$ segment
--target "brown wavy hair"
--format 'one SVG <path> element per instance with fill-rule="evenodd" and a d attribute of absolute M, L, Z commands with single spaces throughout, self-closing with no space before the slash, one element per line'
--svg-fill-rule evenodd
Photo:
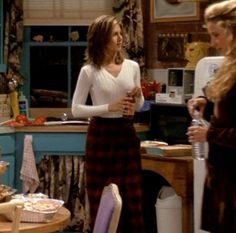
<path fill-rule="evenodd" d="M 107 49 L 106 50 L 107 45 L 111 39 L 112 31 L 114 24 L 119 24 L 120 28 L 121 27 L 123 39 L 124 41 L 124 31 L 122 23 L 116 17 L 109 15 L 102 15 L 94 20 L 89 27 L 87 36 L 87 40 L 88 44 L 85 54 L 85 59 L 88 64 L 92 64 L 94 65 L 99 69 L 100 69 L 104 61 L 106 55 Z M 115 60 L 116 64 L 120 64 L 123 62 L 124 58 L 124 50 L 117 52 Z"/>
<path fill-rule="evenodd" d="M 206 91 L 208 98 L 213 101 L 218 100 L 223 98 L 232 87 L 232 86 L 236 84 L 236 0 L 228 0 L 230 1 L 225 1 L 213 4 L 207 7 L 205 11 L 205 23 L 212 22 L 217 24 L 222 27 L 225 31 L 227 36 L 232 37 L 229 51 L 225 54 L 225 58 L 223 63 L 217 72 L 214 79 L 210 82 L 208 86 Z"/>

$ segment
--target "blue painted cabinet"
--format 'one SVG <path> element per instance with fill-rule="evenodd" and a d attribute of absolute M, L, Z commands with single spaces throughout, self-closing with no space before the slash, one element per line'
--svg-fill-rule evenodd
<path fill-rule="evenodd" d="M 1 160 L 3 160 L 9 162 L 9 166 L 7 170 L 1 178 L 0 183 L 13 187 L 16 185 L 14 185 L 15 177 L 15 133 L 3 133 L 5 134 L 0 134 L 0 144 L 2 156 Z"/>
<path fill-rule="evenodd" d="M 37 132 L 37 130 L 33 132 L 22 132 L 0 133 L 0 145 L 2 149 L 2 153 L 3 155 L 2 159 L 8 161 L 10 165 L 7 171 L 2 178 L 4 184 L 7 184 L 15 188 L 20 192 L 22 191 L 22 183 L 20 179 L 20 173 L 23 156 L 24 142 L 24 137 L 28 134 L 32 135 L 33 139 L 33 143 L 32 147 L 35 155 L 36 163 L 40 162 L 44 155 L 76 155 L 81 156 L 85 154 L 86 134 L 87 136 L 86 130 L 83 132 Z M 140 140 L 144 140 L 148 137 L 146 135 L 146 131 L 138 133 Z"/>
<path fill-rule="evenodd" d="M 82 132 L 76 133 L 69 132 L 65 133 L 63 132 L 53 133 L 31 132 L 27 134 L 32 135 L 33 139 L 33 143 L 32 147 L 35 155 L 36 163 L 40 162 L 44 155 L 77 155 L 79 156 L 84 155 L 86 136 L 86 132 Z M 16 142 L 17 140 L 16 149 L 16 161 L 15 168 L 16 166 L 15 175 L 15 186 L 18 190 L 22 190 L 22 182 L 19 177 L 20 177 L 20 172 L 23 156 L 24 138 L 27 133 L 20 132 L 16 132 Z"/>
<path fill-rule="evenodd" d="M 3 155 L 3 159 L 10 162 L 10 166 L 7 171 L 3 178 L 4 182 L 10 186 L 16 188 L 18 192 L 22 192 L 22 182 L 20 178 L 20 172 L 23 158 L 24 146 L 24 140 L 26 135 L 32 135 L 33 141 L 32 145 L 34 154 L 35 154 L 36 163 L 40 162 L 44 155 L 59 155 L 63 156 L 68 155 L 72 155 L 83 156 L 85 153 L 86 138 L 87 134 L 87 129 L 82 130 L 78 131 L 69 131 L 66 132 L 60 131 L 56 126 L 55 131 L 51 132 L 39 131 L 37 127 L 35 127 L 35 131 L 27 131 L 27 127 L 25 131 L 18 131 L 6 132 L 2 133 L 1 129 L 5 127 L 0 127 L 0 144 L 2 149 Z M 141 140 L 145 140 L 146 131 L 137 133 Z M 67 231 L 66 233 L 71 233 Z"/>

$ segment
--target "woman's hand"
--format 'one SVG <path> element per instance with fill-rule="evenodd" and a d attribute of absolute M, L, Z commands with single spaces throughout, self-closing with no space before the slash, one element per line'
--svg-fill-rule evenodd
<path fill-rule="evenodd" d="M 190 115 L 193 117 L 194 117 L 194 110 L 197 108 L 200 112 L 201 118 L 203 115 L 203 114 L 205 107 L 207 103 L 207 100 L 203 97 L 196 97 L 198 98 L 193 98 L 189 100 L 188 99 L 187 106 L 188 110 Z"/>
<path fill-rule="evenodd" d="M 132 100 L 135 98 L 131 97 L 124 97 L 124 98 L 116 102 L 109 104 L 108 109 L 111 112 L 117 112 L 119 111 L 123 113 L 124 114 L 131 113 L 129 112 L 134 112 L 135 110 L 135 101 Z"/>
<path fill-rule="evenodd" d="M 124 114 L 134 113 L 135 111 L 135 99 L 133 98 L 138 98 L 142 96 L 142 91 L 141 87 L 135 87 L 130 91 L 130 95 L 129 97 L 127 96 L 116 102 L 109 104 L 108 109 L 111 112 L 115 112 L 120 111 Z"/>
<path fill-rule="evenodd" d="M 208 127 L 202 126 L 192 126 L 188 127 L 187 136 L 188 134 L 188 140 L 190 143 L 199 142 L 203 142 L 207 141 L 207 135 Z"/>
<path fill-rule="evenodd" d="M 123 100 L 119 100 L 119 101 L 111 103 L 108 105 L 108 111 L 110 112 L 114 112 L 123 111 L 123 103 L 124 101 Z"/>

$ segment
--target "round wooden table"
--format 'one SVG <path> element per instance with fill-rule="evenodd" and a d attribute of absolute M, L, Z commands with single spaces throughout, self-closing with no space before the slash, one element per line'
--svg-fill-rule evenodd
<path fill-rule="evenodd" d="M 20 227 L 19 232 L 22 233 L 49 233 L 58 231 L 62 231 L 69 223 L 70 219 L 70 211 L 65 208 L 66 207 L 61 207 L 50 222 L 44 223 L 23 223 L 25 222 L 20 223 Z M 3 215 L 0 215 L 0 233 L 11 233 L 11 222 L 6 219 Z"/>

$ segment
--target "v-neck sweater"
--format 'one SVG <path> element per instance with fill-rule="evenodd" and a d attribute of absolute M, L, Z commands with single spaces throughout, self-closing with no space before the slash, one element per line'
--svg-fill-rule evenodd
<path fill-rule="evenodd" d="M 113 118 L 122 117 L 122 112 L 109 112 L 108 107 L 109 104 L 117 101 L 126 96 L 127 91 L 132 90 L 135 86 L 141 87 L 141 82 L 140 71 L 138 63 L 132 60 L 125 59 L 122 64 L 119 74 L 115 77 L 105 69 L 102 67 L 99 69 L 92 65 L 88 64 L 82 67 L 78 78 L 72 101 L 72 112 L 73 116 L 78 117 L 84 118 L 96 116 L 107 118 Z M 136 98 L 136 110 L 139 110 L 142 106 L 144 102 L 144 98 L 142 94 L 140 98 Z M 92 100 L 92 105 L 86 105 L 86 101 L 89 94 L 89 92 Z"/>

